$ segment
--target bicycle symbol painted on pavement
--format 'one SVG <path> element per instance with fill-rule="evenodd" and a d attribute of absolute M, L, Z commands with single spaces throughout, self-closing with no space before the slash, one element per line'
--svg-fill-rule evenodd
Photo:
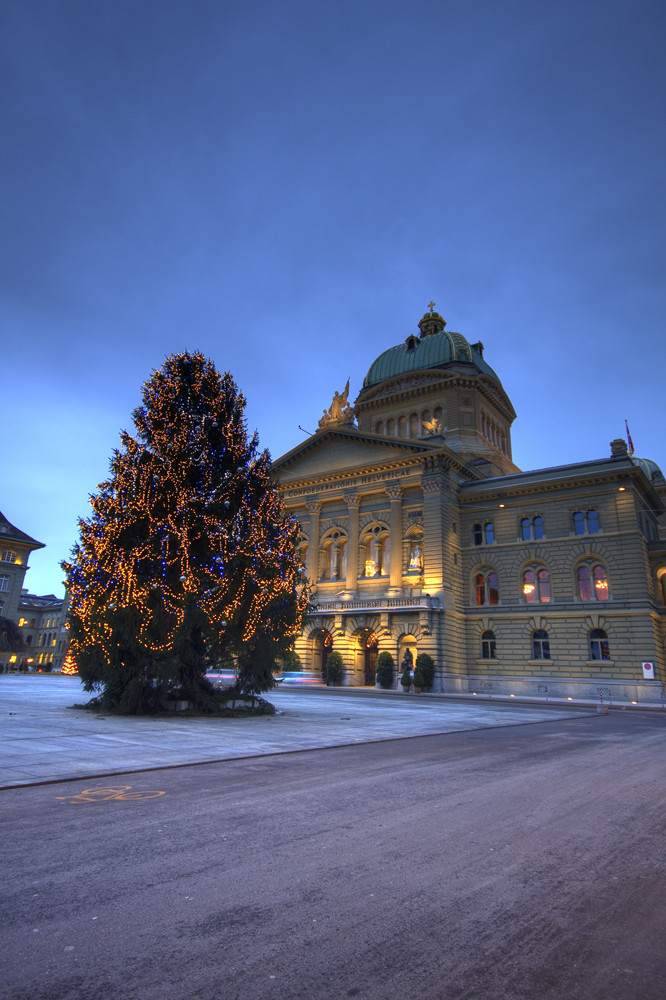
<path fill-rule="evenodd" d="M 59 796 L 55 798 L 66 801 L 70 804 L 86 803 L 115 800 L 131 801 L 160 797 L 166 794 L 165 791 L 149 790 L 133 790 L 131 786 L 123 785 L 121 786 L 109 786 L 86 789 L 73 796 Z"/>

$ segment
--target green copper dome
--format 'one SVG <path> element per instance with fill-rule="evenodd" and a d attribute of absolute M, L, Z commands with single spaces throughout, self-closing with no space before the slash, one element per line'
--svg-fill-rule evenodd
<path fill-rule="evenodd" d="M 664 478 L 663 474 L 659 466 L 652 460 L 635 457 L 632 457 L 633 464 L 640 467 L 650 481 L 659 480 Z"/>
<path fill-rule="evenodd" d="M 482 358 L 483 347 L 481 343 L 470 345 L 466 338 L 459 333 L 444 331 L 445 323 L 439 313 L 433 312 L 431 306 L 431 311 L 425 314 L 419 323 L 421 336 L 412 335 L 402 344 L 390 348 L 382 353 L 371 365 L 364 380 L 363 387 L 369 387 L 403 374 L 428 369 L 439 369 L 456 363 L 471 364 L 481 373 L 489 375 L 501 386 L 501 383 L 496 373 Z"/>

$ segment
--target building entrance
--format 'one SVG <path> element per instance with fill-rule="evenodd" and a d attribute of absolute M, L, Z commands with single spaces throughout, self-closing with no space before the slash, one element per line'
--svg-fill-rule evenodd
<path fill-rule="evenodd" d="M 376 681 L 376 664 L 378 652 L 378 641 L 376 635 L 367 629 L 362 638 L 364 649 L 364 686 L 374 686 Z"/>
<path fill-rule="evenodd" d="M 327 664 L 328 658 L 333 647 L 333 640 L 331 634 L 327 630 L 322 628 L 314 635 L 313 654 L 313 672 L 318 673 L 325 685 L 327 682 Z"/>

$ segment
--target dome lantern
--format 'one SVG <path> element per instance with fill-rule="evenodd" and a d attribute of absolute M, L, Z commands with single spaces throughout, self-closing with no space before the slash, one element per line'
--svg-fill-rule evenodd
<path fill-rule="evenodd" d="M 434 311 L 435 304 L 432 300 L 429 304 L 429 312 L 426 312 L 418 324 L 420 330 L 421 338 L 427 337 L 442 332 L 446 326 L 446 322 L 438 312 Z"/>

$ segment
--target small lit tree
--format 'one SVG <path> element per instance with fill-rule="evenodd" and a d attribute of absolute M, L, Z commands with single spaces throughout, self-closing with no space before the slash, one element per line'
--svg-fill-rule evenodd
<path fill-rule="evenodd" d="M 217 707 L 219 697 L 204 676 L 209 667 L 233 656 L 238 666 L 238 690 L 255 693 L 273 686 L 272 666 L 299 630 L 307 601 L 297 554 L 298 524 L 286 518 L 278 495 L 269 478 L 270 455 L 259 451 L 257 435 L 248 438 L 244 416 L 245 401 L 228 373 L 221 375 L 204 355 L 186 353 L 169 357 L 144 385 L 142 405 L 134 411 L 135 437 L 123 432 L 121 449 L 113 452 L 110 477 L 91 498 L 92 516 L 79 522 L 80 538 L 65 568 L 70 595 L 70 650 L 87 690 L 102 689 L 103 703 L 127 712 L 153 711 L 165 697 L 183 698 L 201 709 Z"/>

